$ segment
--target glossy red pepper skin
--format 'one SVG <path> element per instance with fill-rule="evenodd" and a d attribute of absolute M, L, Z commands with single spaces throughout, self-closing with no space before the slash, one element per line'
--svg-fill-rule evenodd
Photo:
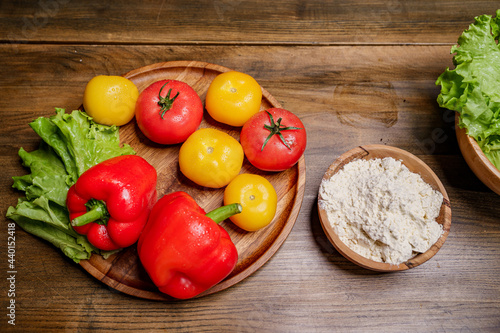
<path fill-rule="evenodd" d="M 123 155 L 106 160 L 92 167 L 82 174 L 74 185 L 69 189 L 67 197 L 67 205 L 72 225 L 76 218 L 85 214 L 88 210 L 86 204 L 93 199 L 104 203 L 110 218 L 103 225 L 100 220 L 80 226 L 73 226 L 74 230 L 80 234 L 86 235 L 90 243 L 101 250 L 114 250 L 127 247 L 136 243 L 146 223 L 152 208 L 157 199 L 156 185 L 157 181 L 156 169 L 141 157 L 134 155 Z"/>
<path fill-rule="evenodd" d="M 205 211 L 196 203 L 194 199 L 184 192 L 174 192 L 160 198 L 153 208 L 146 226 L 138 242 L 138 254 L 141 262 L 152 280 L 161 292 L 180 299 L 185 299 L 194 297 L 220 282 L 231 273 L 237 263 L 238 255 L 237 250 L 228 233 L 211 219 L 205 215 Z"/>

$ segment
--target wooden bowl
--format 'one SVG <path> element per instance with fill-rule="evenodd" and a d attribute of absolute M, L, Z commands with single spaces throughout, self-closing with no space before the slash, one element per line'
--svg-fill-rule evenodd
<path fill-rule="evenodd" d="M 348 163 L 358 159 L 364 159 L 366 160 L 380 158 L 391 157 L 402 162 L 411 172 L 418 173 L 426 183 L 428 183 L 432 188 L 441 192 L 443 196 L 443 200 L 437 222 L 443 226 L 443 233 L 437 241 L 429 250 L 424 253 L 419 254 L 403 263 L 396 265 L 374 261 L 359 255 L 342 242 L 335 232 L 328 219 L 327 212 L 321 208 L 320 201 L 323 200 L 320 193 L 318 197 L 318 208 L 320 221 L 323 229 L 328 238 L 335 248 L 345 257 L 352 262 L 357 264 L 362 267 L 375 271 L 388 272 L 406 270 L 420 265 L 428 260 L 437 253 L 444 243 L 450 230 L 451 222 L 451 208 L 447 192 L 437 176 L 424 162 L 412 154 L 398 148 L 382 145 L 363 145 L 355 148 L 343 154 L 329 167 L 324 175 L 323 180 L 328 180 Z"/>
<path fill-rule="evenodd" d="M 468 135 L 465 128 L 459 128 L 459 114 L 455 113 L 455 123 L 456 135 L 459 147 L 466 162 L 475 175 L 489 188 L 496 193 L 500 195 L 500 170 L 498 170 L 484 154 L 475 139 Z"/>

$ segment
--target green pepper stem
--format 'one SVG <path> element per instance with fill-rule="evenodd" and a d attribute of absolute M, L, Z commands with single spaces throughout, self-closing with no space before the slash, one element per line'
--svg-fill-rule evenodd
<path fill-rule="evenodd" d="M 205 215 L 210 218 L 214 221 L 214 222 L 218 224 L 228 218 L 234 215 L 242 212 L 242 208 L 241 204 L 237 203 L 233 203 L 233 204 L 226 205 L 215 209 Z"/>
<path fill-rule="evenodd" d="M 79 227 L 79 226 L 83 226 L 92 222 L 99 220 L 102 224 L 106 224 L 109 219 L 109 213 L 104 202 L 99 200 L 91 199 L 86 205 L 87 209 L 86 213 L 77 217 L 71 221 L 71 225 Z"/>

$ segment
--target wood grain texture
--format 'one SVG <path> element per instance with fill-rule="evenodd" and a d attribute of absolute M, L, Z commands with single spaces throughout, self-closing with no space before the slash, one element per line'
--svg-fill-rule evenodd
<path fill-rule="evenodd" d="M 455 43 L 460 33 L 472 22 L 471 18 L 478 15 L 487 14 L 493 15 L 499 5 L 493 1 L 462 2 L 452 0 L 440 1 L 383 0 L 367 1 L 358 0 L 350 1 L 297 0 L 259 1 L 225 0 L 203 1 L 127 1 L 114 2 L 94 0 L 82 2 L 65 0 L 25 1 L 3 1 L 0 5 L 0 34 L 2 42 L 70 43 L 125 44 L 196 44 L 200 43 L 237 44 L 368 44 Z"/>
<path fill-rule="evenodd" d="M 79 108 L 86 82 L 98 74 L 120 75 L 140 67 L 164 61 L 193 60 L 217 64 L 251 74 L 281 105 L 299 115 L 308 132 L 308 144 L 305 154 L 307 173 L 303 203 L 292 231 L 275 255 L 260 269 L 235 286 L 203 298 L 179 302 L 148 301 L 123 294 L 97 280 L 45 242 L 16 228 L 16 327 L 7 324 L 7 221 L 4 217 L 0 234 L 0 308 L 0 331 L 15 332 L 167 331 L 194 332 L 496 332 L 500 331 L 500 198 L 475 176 L 460 153 L 454 129 L 454 114 L 438 108 L 436 79 L 451 62 L 450 48 L 475 14 L 494 14 L 498 1 L 396 2 L 408 10 L 387 20 L 373 17 L 387 15 L 386 2 L 329 1 L 219 2 L 240 5 L 224 12 L 220 23 L 213 8 L 198 1 L 145 1 L 135 12 L 133 3 L 57 1 L 62 9 L 26 39 L 22 35 L 24 20 L 34 18 L 43 1 L 1 1 L 0 6 L 0 117 L 1 209 L 3 217 L 8 206 L 15 204 L 20 194 L 11 188 L 11 176 L 26 174 L 17 155 L 18 148 L 35 149 L 40 141 L 27 125 L 34 117 L 54 115 L 54 107 Z M 370 271 L 352 263 L 335 250 L 321 227 L 317 207 L 318 186 L 326 170 L 339 155 L 354 147 L 375 143 L 396 146 L 412 153 L 424 161 L 441 180 L 453 205 L 452 227 L 445 244 L 430 261 L 411 270 L 389 274 Z M 205 12 L 187 11 L 203 5 Z"/>

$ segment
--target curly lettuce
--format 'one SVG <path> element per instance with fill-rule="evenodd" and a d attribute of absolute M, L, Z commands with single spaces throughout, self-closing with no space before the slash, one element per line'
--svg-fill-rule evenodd
<path fill-rule="evenodd" d="M 468 27 L 458 39 L 458 43 L 451 48 L 451 54 L 454 54 L 453 59 L 454 69 L 447 68 L 437 79 L 436 85 L 441 85 L 441 91 L 437 99 L 439 106 L 458 112 L 460 121 L 459 126 L 466 129 L 468 135 L 474 138 L 487 157 L 496 167 L 500 170 L 500 46 L 499 42 L 500 30 L 500 8 L 496 13 L 496 18 L 489 15 L 482 15 L 475 18 L 475 22 Z"/>
<path fill-rule="evenodd" d="M 24 193 L 25 197 L 19 198 L 17 205 L 8 208 L 6 216 L 15 222 L 26 231 L 49 242 L 58 248 L 67 256 L 78 263 L 81 259 L 88 259 L 92 253 L 110 254 L 101 252 L 90 244 L 85 236 L 77 234 L 70 225 L 69 214 L 66 205 L 66 197 L 70 186 L 74 184 L 80 175 L 92 166 L 115 156 L 135 154 L 134 150 L 128 145 L 120 146 L 118 130 L 116 126 L 106 126 L 95 123 L 86 113 L 76 110 L 67 115 L 64 109 L 56 108 L 56 115 L 49 117 L 40 117 L 29 124 L 31 128 L 40 136 L 42 140 L 38 149 L 28 153 L 21 147 L 18 153 L 24 165 L 31 173 L 13 177 L 13 187 Z"/>

